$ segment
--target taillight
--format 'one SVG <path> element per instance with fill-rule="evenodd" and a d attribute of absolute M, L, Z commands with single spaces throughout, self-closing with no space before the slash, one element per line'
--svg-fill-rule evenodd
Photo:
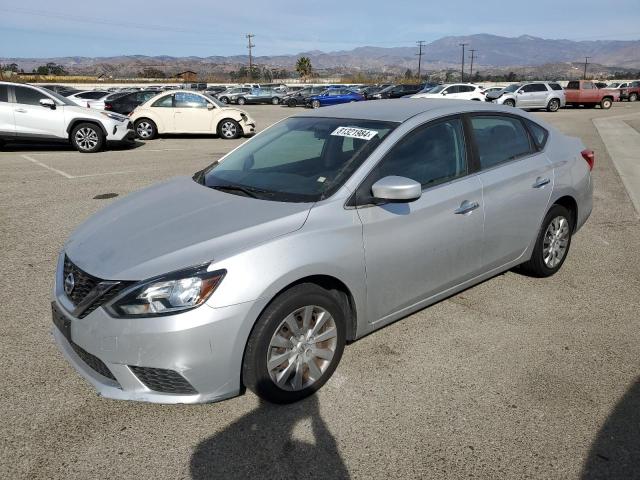
<path fill-rule="evenodd" d="M 586 149 L 581 152 L 581 154 L 584 159 L 587 163 L 589 167 L 589 170 L 592 170 L 594 166 L 595 160 L 595 154 L 592 150 Z"/>
<path fill-rule="evenodd" d="M 108 103 L 105 103 L 104 108 L 106 110 L 110 110 L 112 109 L 112 105 Z"/>

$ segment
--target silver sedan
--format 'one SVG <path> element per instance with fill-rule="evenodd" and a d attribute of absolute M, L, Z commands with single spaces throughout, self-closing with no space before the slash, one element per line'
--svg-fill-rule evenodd
<path fill-rule="evenodd" d="M 304 112 L 275 124 L 193 177 L 179 177 L 122 198 L 86 221 L 71 236 L 59 257 L 52 304 L 55 340 L 67 359 L 104 397 L 170 403 L 194 403 L 220 400 L 240 394 L 247 387 L 268 401 L 283 403 L 296 401 L 318 390 L 336 370 L 346 343 L 515 266 L 527 274 L 544 277 L 556 274 L 567 257 L 572 237 L 591 215 L 593 153 L 581 143 L 522 111 L 486 103 L 444 100 L 414 101 L 386 100 L 351 104 Z"/>

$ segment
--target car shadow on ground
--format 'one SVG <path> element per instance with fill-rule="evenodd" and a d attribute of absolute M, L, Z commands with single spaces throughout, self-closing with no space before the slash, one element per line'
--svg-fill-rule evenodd
<path fill-rule="evenodd" d="M 582 471 L 581 480 L 625 479 L 640 478 L 640 378 L 638 378 L 633 385 L 620 400 L 603 425 L 592 445 Z"/>
<path fill-rule="evenodd" d="M 9 153 L 45 153 L 68 152 L 76 152 L 76 150 L 71 144 L 61 142 L 43 143 L 7 143 L 0 147 L 0 152 Z M 144 145 L 144 142 L 138 140 L 129 142 L 110 142 L 105 145 L 101 151 L 122 151 L 136 149 Z"/>
<path fill-rule="evenodd" d="M 258 407 L 232 424 L 221 432 L 205 440 L 198 445 L 191 459 L 190 470 L 192 478 L 196 480 L 212 479 L 303 479 L 307 478 L 340 480 L 349 478 L 349 473 L 338 451 L 336 442 L 320 415 L 317 394 L 302 401 L 289 405 L 274 405 L 261 401 Z M 297 439 L 293 437 L 295 425 L 301 425 L 305 437 L 310 433 L 313 439 L 309 441 Z"/>

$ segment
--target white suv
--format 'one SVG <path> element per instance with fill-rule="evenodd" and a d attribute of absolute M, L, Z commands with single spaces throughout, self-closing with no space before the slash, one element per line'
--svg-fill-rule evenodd
<path fill-rule="evenodd" d="M 126 116 L 111 112 L 98 111 L 78 106 L 58 94 L 43 88 L 23 84 L 0 82 L 0 147 L 4 142 L 31 140 L 51 140 L 68 141 L 81 153 L 91 153 L 100 150 L 107 141 L 131 141 L 135 138 L 132 124 Z"/>
<path fill-rule="evenodd" d="M 482 101 L 485 100 L 484 92 L 481 86 L 471 84 L 462 83 L 458 84 L 449 84 L 439 85 L 428 91 L 429 92 L 415 94 L 410 98 L 436 98 L 459 99 Z"/>

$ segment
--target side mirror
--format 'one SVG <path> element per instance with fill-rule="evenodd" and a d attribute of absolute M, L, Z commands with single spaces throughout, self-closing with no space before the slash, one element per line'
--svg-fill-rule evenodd
<path fill-rule="evenodd" d="M 422 191 L 422 187 L 420 183 L 405 177 L 397 176 L 388 176 L 379 180 L 372 185 L 372 193 L 374 198 L 391 202 L 411 202 L 416 200 L 421 197 Z"/>
<path fill-rule="evenodd" d="M 209 103 L 207 103 L 207 108 L 208 110 L 212 110 L 216 107 L 213 104 Z"/>
<path fill-rule="evenodd" d="M 447 94 L 447 92 L 445 91 L 441 93 L 442 96 L 446 96 Z"/>
<path fill-rule="evenodd" d="M 39 104 L 40 102 L 41 106 L 46 107 L 52 109 L 56 109 L 56 104 L 52 99 L 46 98 L 42 98 L 44 99 L 40 99 Z"/>

